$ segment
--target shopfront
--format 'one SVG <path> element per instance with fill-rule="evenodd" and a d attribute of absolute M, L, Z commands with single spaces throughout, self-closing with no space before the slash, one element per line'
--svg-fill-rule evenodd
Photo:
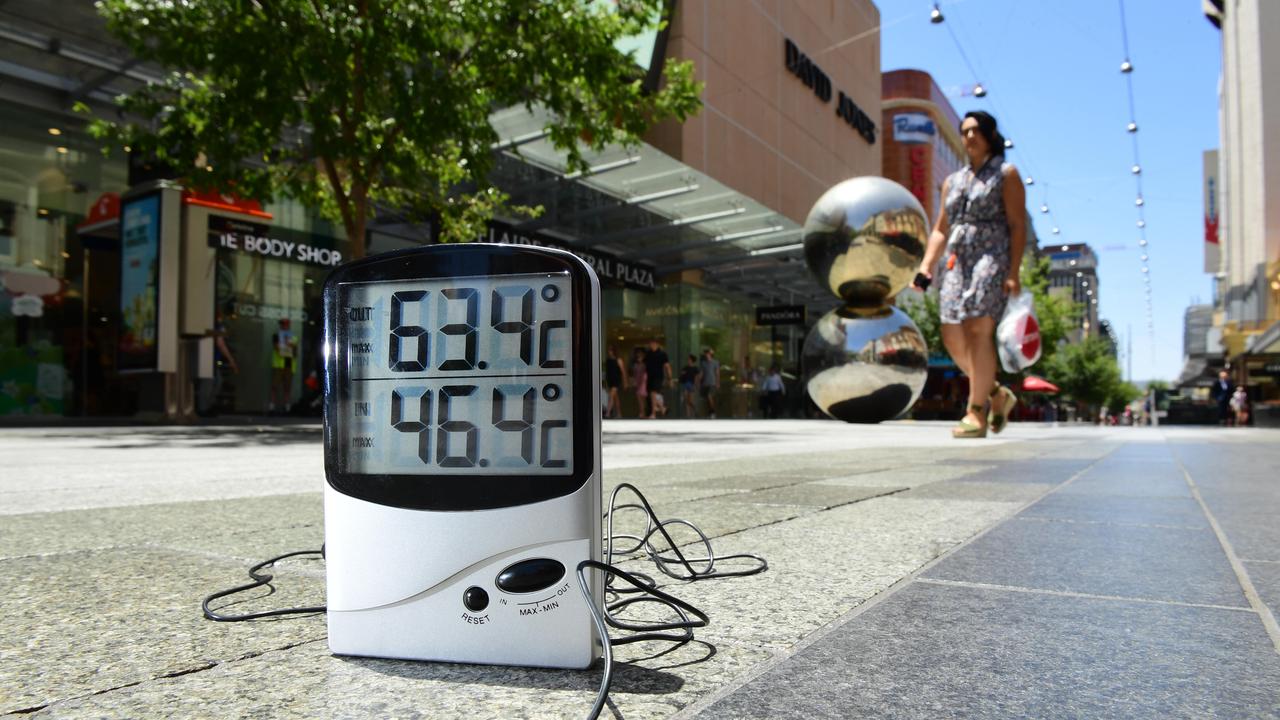
<path fill-rule="evenodd" d="M 259 220 L 213 212 L 206 219 L 207 245 L 215 250 L 214 333 L 222 336 L 226 351 L 214 344 L 215 384 L 203 391 L 202 408 L 209 413 L 280 414 L 320 415 L 320 373 L 322 361 L 322 285 L 330 269 L 340 263 L 349 251 L 347 243 L 331 236 L 267 224 Z"/>
<path fill-rule="evenodd" d="M 123 157 L 103 157 L 96 141 L 42 113 L 3 103 L 0 112 L 0 248 L 0 418 L 36 419 L 124 412 L 138 395 L 132 382 L 115 378 L 117 340 L 121 317 L 119 280 L 121 260 L 118 232 L 119 194 L 127 187 L 127 168 Z"/>

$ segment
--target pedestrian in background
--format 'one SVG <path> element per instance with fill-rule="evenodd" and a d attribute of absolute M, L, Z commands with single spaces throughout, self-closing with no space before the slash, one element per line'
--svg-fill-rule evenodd
<path fill-rule="evenodd" d="M 1220 424 L 1224 426 L 1230 426 L 1234 420 L 1231 410 L 1230 403 L 1233 393 L 1228 371 L 1224 369 L 1220 371 L 1217 379 L 1211 389 L 1211 395 L 1217 404 Z"/>
<path fill-rule="evenodd" d="M 953 360 L 969 378 L 968 411 L 952 433 L 955 438 L 982 438 L 989 432 L 1000 433 L 1017 399 L 1011 389 L 996 384 L 995 326 L 1004 311 L 1008 297 L 1021 291 L 1019 272 L 1026 240 L 1025 188 L 1016 166 L 1003 160 L 1004 139 L 993 116 L 981 111 L 970 111 L 959 126 L 968 163 L 945 180 L 941 194 L 943 202 L 918 273 L 931 281 L 936 264 L 945 258 L 945 271 L 940 287 L 940 316 L 942 340 Z"/>
<path fill-rule="evenodd" d="M 645 361 L 645 351 L 637 346 L 633 352 L 630 383 L 638 403 L 638 418 L 646 418 L 646 410 L 649 393 Z"/>
<path fill-rule="evenodd" d="M 223 384 L 224 374 L 228 368 L 231 373 L 238 373 L 238 364 L 226 341 L 226 330 L 222 313 L 217 312 L 214 327 L 210 334 L 213 339 L 214 352 L 212 378 L 201 383 L 197 415 L 204 417 L 213 417 L 217 415 L 217 400 Z"/>
<path fill-rule="evenodd" d="M 278 322 L 278 329 L 272 336 L 271 382 L 268 414 L 278 411 L 284 414 L 289 412 L 292 401 L 292 386 L 294 374 L 296 370 L 298 339 L 291 330 L 291 322 L 289 318 L 281 318 Z"/>
<path fill-rule="evenodd" d="M 1234 415 L 1235 423 L 1237 427 L 1243 427 L 1247 425 L 1249 413 L 1249 400 L 1247 392 L 1243 386 L 1237 386 L 1233 395 L 1230 401 L 1230 405 Z"/>
<path fill-rule="evenodd" d="M 667 409 L 663 393 L 664 389 L 672 384 L 672 370 L 667 353 L 663 350 L 658 339 L 654 338 L 649 341 L 649 350 L 644 356 L 644 364 L 646 372 L 650 406 L 649 418 L 654 418 L 667 415 Z"/>
<path fill-rule="evenodd" d="M 719 387 L 720 363 L 714 358 L 714 350 L 708 347 L 704 349 L 699 365 L 699 390 L 702 397 L 707 402 L 708 412 L 708 417 L 714 419 L 716 415 L 716 402 L 715 397 Z"/>
<path fill-rule="evenodd" d="M 620 405 L 620 389 L 625 387 L 627 374 L 624 364 L 618 356 L 616 346 L 610 345 L 607 350 L 607 355 L 604 368 L 607 397 L 604 416 L 611 418 L 617 418 L 621 416 Z"/>
<path fill-rule="evenodd" d="M 684 417 L 689 418 L 696 417 L 695 392 L 699 369 L 697 355 L 690 353 L 687 357 L 686 365 L 682 367 L 679 377 L 679 383 L 683 403 Z"/>
<path fill-rule="evenodd" d="M 761 387 L 761 404 L 765 417 L 771 419 L 780 417 L 784 406 L 785 385 L 781 376 L 779 366 L 775 364 L 770 369 L 763 381 Z"/>

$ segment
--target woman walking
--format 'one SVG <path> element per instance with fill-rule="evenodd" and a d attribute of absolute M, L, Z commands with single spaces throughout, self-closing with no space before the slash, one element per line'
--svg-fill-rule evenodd
<path fill-rule="evenodd" d="M 622 361 L 618 356 L 616 347 L 611 345 L 607 350 L 607 356 L 604 367 L 607 392 L 607 402 L 604 417 L 615 418 L 621 417 L 620 404 L 620 389 L 626 385 L 627 373 Z"/>
<path fill-rule="evenodd" d="M 952 432 L 955 438 L 979 438 L 1002 431 L 1017 399 L 1010 389 L 996 384 L 996 352 L 993 333 L 1009 296 L 1021 291 L 1019 275 L 1026 236 L 1025 190 L 1016 166 L 1003 160 L 1004 138 L 998 131 L 996 119 L 984 111 L 967 112 L 960 126 L 968 164 L 947 178 L 942 187 L 943 202 L 919 272 L 930 280 L 940 259 L 945 259 L 945 269 L 940 288 L 940 314 L 942 341 L 954 361 L 970 380 L 967 413 Z"/>
<path fill-rule="evenodd" d="M 639 412 L 638 417 L 643 418 L 647 417 L 646 410 L 646 403 L 649 397 L 647 374 L 645 362 L 645 354 L 643 348 L 636 348 L 633 352 L 630 380 L 638 403 Z"/>

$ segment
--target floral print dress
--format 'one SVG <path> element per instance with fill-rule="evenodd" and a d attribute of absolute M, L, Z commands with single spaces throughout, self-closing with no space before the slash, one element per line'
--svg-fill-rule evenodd
<path fill-rule="evenodd" d="M 948 193 L 944 203 L 951 231 L 944 255 L 946 269 L 940 289 L 940 315 L 942 324 L 958 324 L 965 320 L 981 317 L 991 317 L 997 320 L 1002 316 L 1007 298 L 1003 285 L 1010 267 L 1010 231 L 1003 201 L 1003 181 L 1006 164 L 1001 155 L 995 155 L 975 172 L 968 164 L 948 178 Z"/>

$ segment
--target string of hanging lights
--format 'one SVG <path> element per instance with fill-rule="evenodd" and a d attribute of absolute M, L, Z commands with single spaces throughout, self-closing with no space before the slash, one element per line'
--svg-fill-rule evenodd
<path fill-rule="evenodd" d="M 1130 52 L 1127 31 L 1127 21 L 1124 0 L 1118 0 L 1122 45 L 1124 57 L 1119 69 L 1125 81 L 1128 101 L 1129 119 L 1126 130 L 1131 139 L 1133 158 L 1130 172 L 1134 179 L 1136 192 L 1134 204 L 1136 209 L 1140 266 L 1144 288 L 1146 315 L 1148 333 L 1152 346 L 1152 354 L 1155 355 L 1155 341 L 1151 275 L 1149 263 L 1149 251 L 1145 217 L 1146 203 L 1143 195 L 1142 178 L 1142 170 L 1139 147 L 1139 127 L 1136 121 L 1136 108 L 1133 77 L 1134 69 Z"/>

